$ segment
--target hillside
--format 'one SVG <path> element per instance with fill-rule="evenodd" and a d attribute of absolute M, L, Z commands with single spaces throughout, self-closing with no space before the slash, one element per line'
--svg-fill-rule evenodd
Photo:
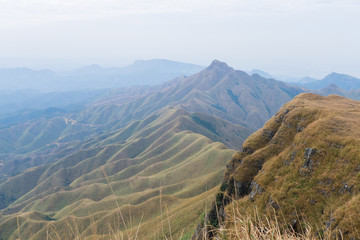
<path fill-rule="evenodd" d="M 49 223 L 60 229 L 69 221 L 75 219 L 83 235 L 93 235 L 88 221 L 94 221 L 99 228 L 116 216 L 119 207 L 124 214 L 130 214 L 136 226 L 141 225 L 141 233 L 150 236 L 158 232 L 162 221 L 160 217 L 164 217 L 164 225 L 169 219 L 159 213 L 166 210 L 172 220 L 172 232 L 173 236 L 180 236 L 182 231 L 191 232 L 201 212 L 205 207 L 205 200 L 214 193 L 212 189 L 219 184 L 227 160 L 235 151 L 226 147 L 222 142 L 227 142 L 237 147 L 249 134 L 249 130 L 220 119 L 202 114 L 191 114 L 177 108 L 166 108 L 140 121 L 135 121 L 125 127 L 77 144 L 73 147 L 76 151 L 68 149 L 54 153 L 46 157 L 60 158 L 55 155 L 65 155 L 54 163 L 27 169 L 14 177 L 10 177 L 0 185 L 1 212 L 0 219 L 0 237 L 6 239 L 15 239 L 17 235 L 17 225 L 12 224 L 20 214 L 20 220 L 22 236 L 32 235 L 36 239 L 43 239 Z M 113 195 L 104 175 L 105 170 L 114 191 Z M 108 235 L 108 226 L 96 234 Z M 120 226 L 111 225 L 118 230 L 126 230 L 124 224 Z M 65 232 L 58 233 L 65 238 L 72 238 Z M 152 226 L 154 221 L 159 221 L 159 229 Z M 126 224 L 130 224 L 130 216 L 126 216 Z M 189 211 L 188 215 L 179 217 Z M 189 204 L 195 201 L 199 204 Z M 178 208 L 184 208 L 180 212 Z"/>
<path fill-rule="evenodd" d="M 270 215 L 275 211 L 279 221 L 285 224 L 291 224 L 296 231 L 303 229 L 302 224 L 307 223 L 320 233 L 328 228 L 337 229 L 348 239 L 358 237 L 360 228 L 358 218 L 360 210 L 359 206 L 360 138 L 360 102 L 333 95 L 326 97 L 313 94 L 301 94 L 288 103 L 258 131 L 250 136 L 245 142 L 241 152 L 236 153 L 228 164 L 221 188 L 221 192 L 217 194 L 216 206 L 220 213 L 224 207 L 227 214 L 221 214 L 221 223 L 231 228 L 233 204 L 227 205 L 235 198 L 237 209 L 240 213 L 253 212 L 256 208 L 259 214 Z M 219 219 L 212 209 L 209 222 L 216 226 Z"/>

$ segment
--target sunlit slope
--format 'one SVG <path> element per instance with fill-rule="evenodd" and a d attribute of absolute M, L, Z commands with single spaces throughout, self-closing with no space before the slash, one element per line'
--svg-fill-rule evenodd
<path fill-rule="evenodd" d="M 228 164 L 220 194 L 217 201 L 219 208 L 229 203 L 230 199 L 224 196 L 228 195 L 240 199 L 236 202 L 240 204 L 239 211 L 256 209 L 263 213 L 274 210 L 278 216 L 279 221 L 284 221 L 292 224 L 295 230 L 301 231 L 303 221 L 309 223 L 315 231 L 321 231 L 331 227 L 340 229 L 347 238 L 359 236 L 359 219 L 360 207 L 359 203 L 360 163 L 360 102 L 334 95 L 323 97 L 313 94 L 301 94 L 288 103 L 258 131 L 249 137 L 244 143 L 242 152 L 236 153 Z"/>
<path fill-rule="evenodd" d="M 130 205 L 132 223 L 138 227 L 139 220 L 146 231 L 140 231 L 140 235 L 153 236 L 160 228 L 150 228 L 154 221 L 167 223 L 167 213 L 173 219 L 172 234 L 182 235 L 180 231 L 191 232 L 200 213 L 204 210 L 206 197 L 213 195 L 209 191 L 220 183 L 227 160 L 234 154 L 235 150 L 228 149 L 224 144 L 216 141 L 231 142 L 235 145 L 241 144 L 250 132 L 241 127 L 220 119 L 201 114 L 190 114 L 181 109 L 168 107 L 141 121 L 136 121 L 121 129 L 101 135 L 83 142 L 77 146 L 77 151 L 69 151 L 69 155 L 65 156 L 53 164 L 45 165 L 29 169 L 18 175 L 10 178 L 0 185 L 3 211 L 0 222 L 0 237 L 14 239 L 18 237 L 16 216 L 20 216 L 20 228 L 23 236 L 33 235 L 42 240 L 47 231 L 41 229 L 51 222 L 58 230 L 60 235 L 66 239 L 68 232 L 59 230 L 75 217 L 77 226 L 83 235 L 96 234 L 89 227 L 93 222 L 98 228 L 97 235 L 109 234 L 108 222 L 113 225 L 114 231 L 126 229 L 121 219 L 113 220 L 119 217 L 117 204 L 124 215 L 126 225 L 130 224 Z M 115 193 L 113 194 L 106 179 L 105 172 Z"/>

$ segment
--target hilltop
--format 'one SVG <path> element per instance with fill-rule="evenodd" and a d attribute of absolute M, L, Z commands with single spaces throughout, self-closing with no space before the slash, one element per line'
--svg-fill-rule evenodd
<path fill-rule="evenodd" d="M 216 203 L 218 209 L 224 209 L 229 214 L 225 218 L 221 217 L 220 221 L 226 225 L 231 222 L 231 213 L 233 205 L 229 204 L 234 198 L 240 212 L 246 211 L 251 212 L 256 208 L 261 214 L 267 215 L 270 209 L 274 209 L 279 220 L 287 224 L 291 223 L 296 232 L 301 230 L 303 222 L 309 223 L 316 231 L 323 231 L 327 228 L 338 229 L 348 238 L 353 237 L 358 237 L 360 227 L 358 219 L 360 209 L 359 204 L 360 142 L 360 102 L 333 95 L 326 97 L 313 94 L 300 94 L 287 104 L 259 130 L 250 136 L 243 145 L 242 151 L 236 153 L 228 164 Z M 213 225 L 217 225 L 218 218 L 215 214 L 211 216 Z"/>

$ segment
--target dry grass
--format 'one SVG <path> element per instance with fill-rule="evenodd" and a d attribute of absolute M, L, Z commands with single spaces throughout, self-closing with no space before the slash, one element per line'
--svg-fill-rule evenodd
<path fill-rule="evenodd" d="M 336 240 L 344 239 L 341 230 L 328 228 L 319 223 L 320 228 L 316 229 L 308 223 L 301 219 L 301 217 L 297 215 L 297 220 L 300 224 L 300 229 L 296 230 L 292 227 L 293 223 L 285 222 L 285 219 L 279 219 L 274 209 L 269 209 L 268 214 L 260 214 L 256 208 L 249 212 L 244 213 L 240 207 L 236 205 L 236 201 L 233 201 L 231 205 L 229 214 L 226 221 L 222 224 L 220 228 L 215 230 L 215 234 L 216 238 L 223 239 L 255 240 L 259 239 L 286 240 Z"/>
<path fill-rule="evenodd" d="M 308 240 L 340 240 L 344 239 L 341 231 L 336 229 L 327 228 L 324 226 L 318 229 L 314 229 L 311 225 L 302 220 L 300 216 L 296 215 L 301 227 L 297 232 L 293 227 L 291 223 L 286 223 L 285 218 L 280 220 L 278 218 L 279 214 L 272 207 L 266 214 L 262 214 L 255 208 L 251 211 L 243 209 L 235 199 L 232 199 L 231 203 L 226 209 L 227 214 L 225 222 L 220 222 L 220 228 L 214 228 L 205 222 L 203 223 L 203 230 L 205 232 L 200 240 L 208 240 L 208 234 L 211 230 L 212 239 L 241 240 Z M 94 221 L 92 225 L 92 235 L 88 236 L 83 236 L 75 218 L 71 218 L 71 222 L 67 221 L 65 229 L 67 233 L 66 235 L 58 230 L 52 223 L 48 224 L 47 231 L 46 240 L 61 240 L 65 239 L 84 240 L 102 239 L 111 240 L 135 240 L 139 239 L 140 230 L 143 214 L 137 226 L 132 226 L 133 219 L 127 219 L 131 229 L 136 229 L 136 231 L 129 230 L 126 225 L 126 221 L 123 216 L 120 207 L 114 198 L 119 214 L 122 218 L 122 223 L 118 223 L 118 228 L 114 228 L 109 222 L 108 227 L 108 234 L 102 234 L 97 232 L 97 227 Z M 160 194 L 159 203 L 161 211 L 160 222 L 160 229 L 157 234 L 154 233 L 153 239 L 170 240 L 176 239 L 172 236 L 171 227 L 171 222 L 167 205 L 162 202 L 162 192 L 160 189 Z M 111 183 L 109 180 L 105 170 L 103 168 L 103 173 L 114 196 Z M 184 230 L 178 239 L 182 240 L 191 239 L 191 233 L 183 237 Z M 19 221 L 17 218 L 18 232 L 19 240 L 20 238 L 20 230 Z M 125 231 L 120 230 L 120 225 L 125 226 Z M 164 227 L 168 227 L 167 235 L 164 231 Z M 167 212 L 164 217 L 163 209 Z M 218 220 L 219 218 L 219 210 L 217 209 Z M 168 226 L 164 226 L 163 222 L 166 222 Z M 162 220 L 166 217 L 166 221 Z"/>
<path fill-rule="evenodd" d="M 232 214 L 223 226 L 218 229 L 212 230 L 215 237 L 212 239 L 241 240 L 313 240 L 340 240 L 344 238 L 340 230 L 334 229 L 326 229 L 324 225 L 324 230 L 315 229 L 305 222 L 302 223 L 302 228 L 301 232 L 297 232 L 287 224 L 283 224 L 276 218 L 275 213 L 271 218 L 260 214 L 255 208 L 253 212 L 246 215 L 242 214 L 236 207 L 233 207 Z M 84 240 L 104 239 L 109 240 L 130 240 L 143 239 L 138 237 L 140 229 L 140 223 L 137 227 L 137 231 L 131 234 L 123 232 L 117 229 L 113 229 L 109 223 L 109 234 L 99 234 L 95 232 L 90 236 L 83 237 L 75 221 L 67 224 L 67 232 L 71 233 L 69 236 L 64 238 L 62 233 L 59 233 L 55 226 L 51 224 L 48 227 L 48 232 L 46 240 L 61 240 L 65 239 Z M 183 234 L 178 238 L 174 238 L 171 233 L 171 224 L 168 212 L 166 216 L 170 233 L 169 235 L 164 234 L 163 229 L 151 239 L 171 240 L 178 239 L 184 240 L 187 239 L 191 239 L 191 235 L 183 236 Z M 208 240 L 204 236 L 201 240 Z M 209 229 L 209 226 L 203 226 Z"/>

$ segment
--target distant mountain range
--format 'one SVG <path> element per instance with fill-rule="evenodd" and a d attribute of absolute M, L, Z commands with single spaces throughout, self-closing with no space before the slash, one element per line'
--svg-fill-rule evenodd
<path fill-rule="evenodd" d="M 0 69 L 0 90 L 19 90 L 30 89 L 49 92 L 50 91 L 69 91 L 89 89 L 112 88 L 125 87 L 139 85 L 156 85 L 180 76 L 189 75 L 193 74 L 203 69 L 204 67 L 197 65 L 160 59 L 154 59 L 152 60 L 139 60 L 126 67 L 118 68 L 103 68 L 98 65 L 92 65 L 83 67 L 72 71 L 62 72 L 54 72 L 50 70 L 34 70 L 26 68 Z"/>
<path fill-rule="evenodd" d="M 295 82 L 294 84 L 299 86 L 303 86 L 309 89 L 318 90 L 329 86 L 333 84 L 347 91 L 360 89 L 360 79 L 352 76 L 343 74 L 335 73 L 331 73 L 324 78 L 320 80 L 317 80 L 311 81 L 311 79 L 306 79 L 300 82 Z"/>
<path fill-rule="evenodd" d="M 277 79 L 288 83 L 294 85 L 298 86 L 305 87 L 310 90 L 319 90 L 327 87 L 332 84 L 347 91 L 360 89 L 360 79 L 349 75 L 337 73 L 332 73 L 328 75 L 322 79 L 318 79 L 310 77 L 297 78 L 293 77 L 284 77 L 275 75 L 275 76 L 261 70 L 253 70 L 249 72 L 250 75 L 257 74 L 265 78 Z"/>

